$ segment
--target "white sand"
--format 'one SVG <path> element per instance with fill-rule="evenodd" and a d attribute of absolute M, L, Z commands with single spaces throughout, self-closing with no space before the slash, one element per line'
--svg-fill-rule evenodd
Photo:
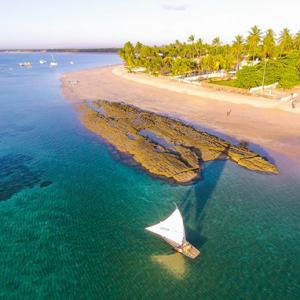
<path fill-rule="evenodd" d="M 67 73 L 62 76 L 62 93 L 66 98 L 77 101 L 86 99 L 91 100 L 99 99 L 122 102 L 150 111 L 178 118 L 188 123 L 217 131 L 238 139 L 250 142 L 286 153 L 300 163 L 300 103 L 296 104 L 296 108 L 292 109 L 289 101 L 283 102 L 270 99 L 251 96 L 247 96 L 226 92 L 222 92 L 182 83 L 175 82 L 142 74 L 127 74 L 122 66 L 112 66 Z M 77 80 L 79 84 L 68 84 L 73 80 Z M 228 111 L 232 112 L 227 116 Z"/>

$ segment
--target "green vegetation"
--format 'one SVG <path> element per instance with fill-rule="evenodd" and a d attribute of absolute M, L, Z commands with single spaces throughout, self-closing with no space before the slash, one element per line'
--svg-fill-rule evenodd
<path fill-rule="evenodd" d="M 151 47 L 144 45 L 139 42 L 134 46 L 132 43 L 128 42 L 119 51 L 119 55 L 127 65 L 129 70 L 142 67 L 146 68 L 146 72 L 155 75 L 164 74 L 188 76 L 193 75 L 205 74 L 222 70 L 228 73 L 233 70 L 237 71 L 237 79 L 234 81 L 225 81 L 221 84 L 245 88 L 260 86 L 263 80 L 264 72 L 266 65 L 265 80 L 264 84 L 266 85 L 278 82 L 281 87 L 290 88 L 300 82 L 300 31 L 293 36 L 288 28 L 283 29 L 277 39 L 275 33 L 271 28 L 264 32 L 256 26 L 253 26 L 245 39 L 242 35 L 236 35 L 231 45 L 227 44 L 223 45 L 219 37 L 214 38 L 211 44 L 204 43 L 202 39 L 195 40 L 194 34 L 188 37 L 187 42 L 181 43 L 177 40 L 172 44 L 159 47 L 155 46 Z"/>
<path fill-rule="evenodd" d="M 266 61 L 255 66 L 245 67 L 237 72 L 237 78 L 234 83 L 235 87 L 245 88 L 249 88 L 259 86 L 262 84 L 264 72 L 265 74 L 264 84 L 269 85 L 278 82 L 281 87 L 286 88 L 291 88 L 300 82 L 300 51 L 294 51 L 286 55 L 272 60 Z"/>

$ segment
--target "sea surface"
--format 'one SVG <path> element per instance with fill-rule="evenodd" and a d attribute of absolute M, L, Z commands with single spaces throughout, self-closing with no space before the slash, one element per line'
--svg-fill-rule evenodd
<path fill-rule="evenodd" d="M 143 171 L 122 162 L 118 154 L 82 125 L 76 111 L 69 100 L 64 99 L 60 93 L 62 74 L 71 71 L 119 63 L 118 55 L 78 54 L 53 54 L 58 66 L 50 68 L 49 64 L 41 65 L 39 59 L 52 60 L 49 53 L 0 53 L 0 104 L 0 300 L 75 299 L 93 300 L 105 299 L 300 299 L 300 167 L 286 156 L 250 143 L 249 147 L 277 164 L 280 175 L 262 174 L 247 170 L 230 161 L 216 161 L 203 164 L 203 180 L 191 186 L 170 185 L 161 179 L 153 179 Z M 202 252 L 194 261 L 173 251 L 167 243 L 144 229 L 168 217 L 175 210 L 174 201 L 182 212 L 186 228 L 187 239 Z M 18 62 L 33 62 L 32 68 L 19 67 Z"/>

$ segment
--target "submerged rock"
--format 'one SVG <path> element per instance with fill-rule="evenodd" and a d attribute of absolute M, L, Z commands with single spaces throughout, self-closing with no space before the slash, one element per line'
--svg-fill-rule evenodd
<path fill-rule="evenodd" d="M 276 167 L 254 152 L 245 148 L 232 145 L 221 139 L 202 131 L 196 129 L 177 120 L 147 112 L 125 104 L 100 100 L 91 102 L 83 102 L 77 109 L 82 113 L 81 118 L 84 125 L 92 131 L 100 135 L 113 145 L 120 151 L 132 154 L 135 161 L 139 163 L 151 173 L 173 179 L 182 184 L 192 182 L 200 178 L 200 162 L 221 159 L 229 159 L 248 169 L 258 171 L 278 174 Z"/>

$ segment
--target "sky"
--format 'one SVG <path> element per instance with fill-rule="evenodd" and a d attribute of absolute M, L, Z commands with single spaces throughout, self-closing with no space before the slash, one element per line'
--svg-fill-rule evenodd
<path fill-rule="evenodd" d="M 271 27 L 278 35 L 284 28 L 289 28 L 292 34 L 296 34 L 300 29 L 299 13 L 300 9 L 300 0 L 254 0 L 250 1 L 240 0 L 193 0 L 187 1 L 173 0 L 55 0 L 0 0 L 0 49 L 16 49 L 83 48 L 122 47 L 128 40 L 134 44 L 138 41 L 145 45 L 151 46 L 155 45 L 159 46 L 173 43 L 177 40 L 186 43 L 190 35 L 194 35 L 196 40 L 200 38 L 206 43 L 210 43 L 215 37 L 219 37 L 223 44 L 231 43 L 235 36 L 239 34 L 245 37 L 255 24 L 264 32 Z"/>

